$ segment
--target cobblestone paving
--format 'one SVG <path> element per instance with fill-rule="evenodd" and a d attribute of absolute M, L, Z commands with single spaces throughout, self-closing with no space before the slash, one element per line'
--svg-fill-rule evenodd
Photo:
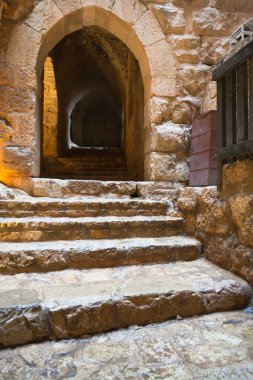
<path fill-rule="evenodd" d="M 211 315 L 182 320 L 173 321 L 141 328 L 135 327 L 89 338 L 56 342 L 48 342 L 0 351 L 0 380 L 73 379 L 77 380 L 136 379 L 159 379 L 198 380 L 211 379 L 241 380 L 253 379 L 253 306 L 239 312 L 216 313 Z"/>

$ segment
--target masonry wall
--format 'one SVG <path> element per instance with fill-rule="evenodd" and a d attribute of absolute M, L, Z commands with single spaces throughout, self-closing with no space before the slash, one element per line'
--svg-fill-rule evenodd
<path fill-rule="evenodd" d="M 145 180 L 164 180 L 183 185 L 187 184 L 189 177 L 189 161 L 190 125 L 193 119 L 202 112 L 215 108 L 216 93 L 215 84 L 211 82 L 211 69 L 229 50 L 229 37 L 236 27 L 253 15 L 251 0 L 242 1 L 199 0 L 143 1 L 130 0 L 126 3 L 121 0 L 84 0 L 80 1 L 44 0 L 38 1 L 26 0 L 20 5 L 15 1 L 11 1 L 3 9 L 0 50 L 0 83 L 1 167 L 1 180 L 6 183 L 15 184 L 15 177 L 35 177 L 39 175 L 40 151 L 39 147 L 41 128 L 38 113 L 38 99 L 41 92 L 38 84 L 45 57 L 61 37 L 85 25 L 93 24 L 104 28 L 117 36 L 127 45 L 139 62 L 143 78 L 145 101 L 144 136 Z"/>
<path fill-rule="evenodd" d="M 187 230 L 189 234 L 197 237 L 203 242 L 205 255 L 216 264 L 241 276 L 253 286 L 253 160 L 237 161 L 232 164 L 228 164 L 223 167 L 222 189 L 219 193 L 216 187 L 210 187 L 198 188 L 186 187 L 180 194 L 176 202 L 176 206 L 180 211 L 186 220 Z"/>

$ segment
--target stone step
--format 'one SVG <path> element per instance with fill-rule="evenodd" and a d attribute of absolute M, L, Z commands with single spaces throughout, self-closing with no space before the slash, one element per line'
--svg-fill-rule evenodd
<path fill-rule="evenodd" d="M 180 189 L 182 185 L 173 183 L 166 181 L 108 181 L 94 180 L 72 179 L 59 179 L 44 177 L 46 178 L 33 178 L 26 181 L 19 180 L 15 182 L 15 187 L 22 189 L 24 189 L 32 195 L 38 197 L 44 197 L 65 198 L 85 196 L 91 197 L 112 198 L 129 198 L 139 196 L 146 198 L 159 199 L 166 199 L 166 201 L 178 198 Z"/>
<path fill-rule="evenodd" d="M 0 241 L 36 241 L 69 240 L 98 239 L 114 239 L 137 237 L 155 237 L 170 236 L 182 234 L 184 227 L 184 219 L 179 217 L 161 216 L 145 216 L 123 217 L 114 217 L 82 217 L 78 218 L 60 217 L 62 218 L 40 217 L 6 218 L 0 218 Z"/>
<path fill-rule="evenodd" d="M 101 181 L 108 182 L 115 181 L 113 182 L 126 181 L 132 181 L 136 179 L 136 176 L 128 173 L 122 174 L 115 174 L 114 172 L 110 174 L 104 172 L 104 171 L 100 173 L 81 173 L 74 171 L 69 172 L 63 171 L 63 173 L 53 172 L 43 172 L 43 175 L 47 177 L 48 178 L 66 180 L 72 179 L 73 180 L 95 181 Z"/>
<path fill-rule="evenodd" d="M 132 181 L 111 181 L 83 180 L 60 179 L 40 178 L 33 178 L 29 184 L 31 188 L 31 194 L 35 196 L 44 197 L 64 197 L 66 198 L 76 196 L 90 196 L 113 197 L 120 197 L 118 198 L 127 197 L 131 197 L 131 195 L 135 194 L 137 190 L 137 186 L 136 182 Z M 23 187 L 23 184 L 20 185 Z"/>
<path fill-rule="evenodd" d="M 9 347 L 27 343 L 33 341 L 39 341 L 47 339 L 65 339 L 122 328 L 132 325 L 145 325 L 179 317 L 183 318 L 220 311 L 228 311 L 245 307 L 248 303 L 252 295 L 252 291 L 248 284 L 239 278 L 202 259 L 191 262 L 185 262 L 100 269 L 78 270 L 69 269 L 59 272 L 18 274 L 14 275 L 0 275 L 0 323 L 1 327 L 0 342 L 1 347 Z"/>
<path fill-rule="evenodd" d="M 46 198 L 26 197 L 24 196 L 19 199 L 7 200 L 0 200 L 0 216 L 9 217 L 43 216 L 60 217 L 75 217 L 110 216 L 123 216 L 148 215 L 152 216 L 159 215 L 166 215 L 168 204 L 166 201 L 160 201 L 141 199 L 142 198 L 133 199 L 86 198 L 86 199 L 82 197 L 65 199 L 59 198 Z"/>
<path fill-rule="evenodd" d="M 176 261 L 188 261 L 197 259 L 200 255 L 201 243 L 195 239 L 182 236 L 177 237 L 143 238 L 100 240 L 60 241 L 20 243 L 0 243 L 0 273 L 11 274 L 18 273 L 33 272 L 52 271 L 72 268 L 77 269 L 99 268 L 135 265 L 153 263 L 164 263 Z"/>

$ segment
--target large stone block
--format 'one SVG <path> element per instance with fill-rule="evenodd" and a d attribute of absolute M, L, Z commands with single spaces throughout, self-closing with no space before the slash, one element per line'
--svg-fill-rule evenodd
<path fill-rule="evenodd" d="M 193 16 L 193 30 L 195 34 L 205 36 L 207 35 L 212 36 L 227 36 L 231 34 L 234 30 L 238 26 L 250 17 L 246 14 L 235 13 L 229 12 L 221 12 L 215 8 L 209 7 L 203 9 L 199 11 L 194 11 Z"/>
<path fill-rule="evenodd" d="M 253 14 L 253 5 L 251 0 L 239 0 L 241 1 L 235 0 L 213 0 L 213 6 L 217 8 L 218 9 L 227 11 L 232 12 L 238 12 L 249 13 Z"/>
<path fill-rule="evenodd" d="M 146 172 L 150 180 L 164 180 L 178 182 L 187 182 L 189 179 L 189 166 L 186 160 L 181 157 L 179 159 L 176 154 L 171 154 L 152 152 L 147 155 L 145 165 L 146 163 Z"/>
<path fill-rule="evenodd" d="M 232 215 L 233 220 L 237 227 L 240 241 L 243 244 L 253 247 L 253 195 L 239 194 L 234 196 L 229 199 L 229 204 Z"/>
<path fill-rule="evenodd" d="M 200 191 L 198 197 L 199 212 L 197 216 L 197 224 L 196 222 L 197 234 L 198 236 L 206 241 L 213 235 L 227 236 L 229 232 L 229 218 L 227 214 L 227 207 L 226 202 L 219 199 L 217 193 L 217 187 L 207 187 Z"/>
<path fill-rule="evenodd" d="M 211 80 L 211 68 L 205 65 L 192 65 L 184 64 L 180 66 L 179 75 L 179 79 L 181 82 L 183 87 L 190 95 L 195 96 L 199 96 L 197 97 L 203 96 L 206 90 L 207 82 L 208 84 Z"/>
<path fill-rule="evenodd" d="M 163 33 L 160 25 L 156 19 L 151 11 L 147 11 L 138 19 L 134 25 L 134 29 L 137 36 L 144 46 L 148 46 L 160 41 L 164 38 L 164 34 Z"/>
<path fill-rule="evenodd" d="M 148 120 L 149 118 L 150 123 L 160 124 L 168 120 L 169 120 L 171 113 L 170 106 L 170 102 L 168 98 L 156 97 L 152 97 L 147 105 L 145 112 L 148 115 L 146 115 Z"/>
<path fill-rule="evenodd" d="M 234 163 L 225 165 L 223 166 L 222 175 L 222 195 L 225 197 L 238 193 L 244 192 L 245 193 L 249 193 L 253 192 L 253 160 L 246 160 L 242 161 L 238 161 Z"/>
<path fill-rule="evenodd" d="M 208 244 L 206 253 L 209 260 L 215 263 L 215 264 L 240 276 L 247 280 L 253 287 L 253 254 L 252 249 L 241 244 L 235 234 L 234 234 L 229 237 L 225 239 L 221 237 L 216 237 L 212 238 Z"/>
<path fill-rule="evenodd" d="M 186 24 L 184 16 L 184 11 L 183 9 L 179 9 L 173 5 L 169 3 L 165 5 L 155 4 L 150 6 L 150 8 L 155 16 L 159 22 L 166 36 L 172 33 L 177 34 L 183 34 L 185 31 Z"/>
<path fill-rule="evenodd" d="M 172 109 L 172 121 L 176 124 L 191 124 L 194 119 L 200 114 L 201 103 L 199 98 L 191 96 L 187 96 L 183 97 L 179 97 L 173 102 Z"/>
<path fill-rule="evenodd" d="M 149 136 L 148 140 L 149 140 L 147 148 L 148 151 L 153 151 L 166 153 L 173 153 L 177 152 L 184 151 L 184 152 L 189 150 L 191 136 L 190 127 L 182 125 L 177 125 L 170 122 L 162 124 L 158 126 L 153 126 L 148 134 Z"/>

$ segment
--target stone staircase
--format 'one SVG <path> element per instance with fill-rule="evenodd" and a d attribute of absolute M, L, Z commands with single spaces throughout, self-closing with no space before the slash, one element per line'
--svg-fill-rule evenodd
<path fill-rule="evenodd" d="M 76 157 L 74 156 L 58 158 L 43 158 L 43 173 L 45 177 L 60 178 L 70 178 L 92 180 L 100 179 L 101 180 L 112 180 L 114 181 L 131 180 L 135 178 L 135 174 L 128 169 L 125 159 L 119 155 L 100 155 L 96 156 L 92 155 L 93 156 Z"/>
<path fill-rule="evenodd" d="M 244 308 L 251 298 L 251 290 L 246 282 L 210 263 L 201 256 L 201 244 L 196 239 L 185 236 L 184 220 L 168 207 L 169 201 L 139 196 L 141 192 L 135 182 L 68 181 L 40 179 L 34 181 L 31 194 L 44 195 L 35 197 L 18 193 L 15 199 L 0 200 L 0 347 L 9 347 L 40 340 L 74 338 L 134 325 L 144 325 L 173 318 L 183 318 L 202 314 Z M 146 184 L 146 191 L 152 185 Z"/>

